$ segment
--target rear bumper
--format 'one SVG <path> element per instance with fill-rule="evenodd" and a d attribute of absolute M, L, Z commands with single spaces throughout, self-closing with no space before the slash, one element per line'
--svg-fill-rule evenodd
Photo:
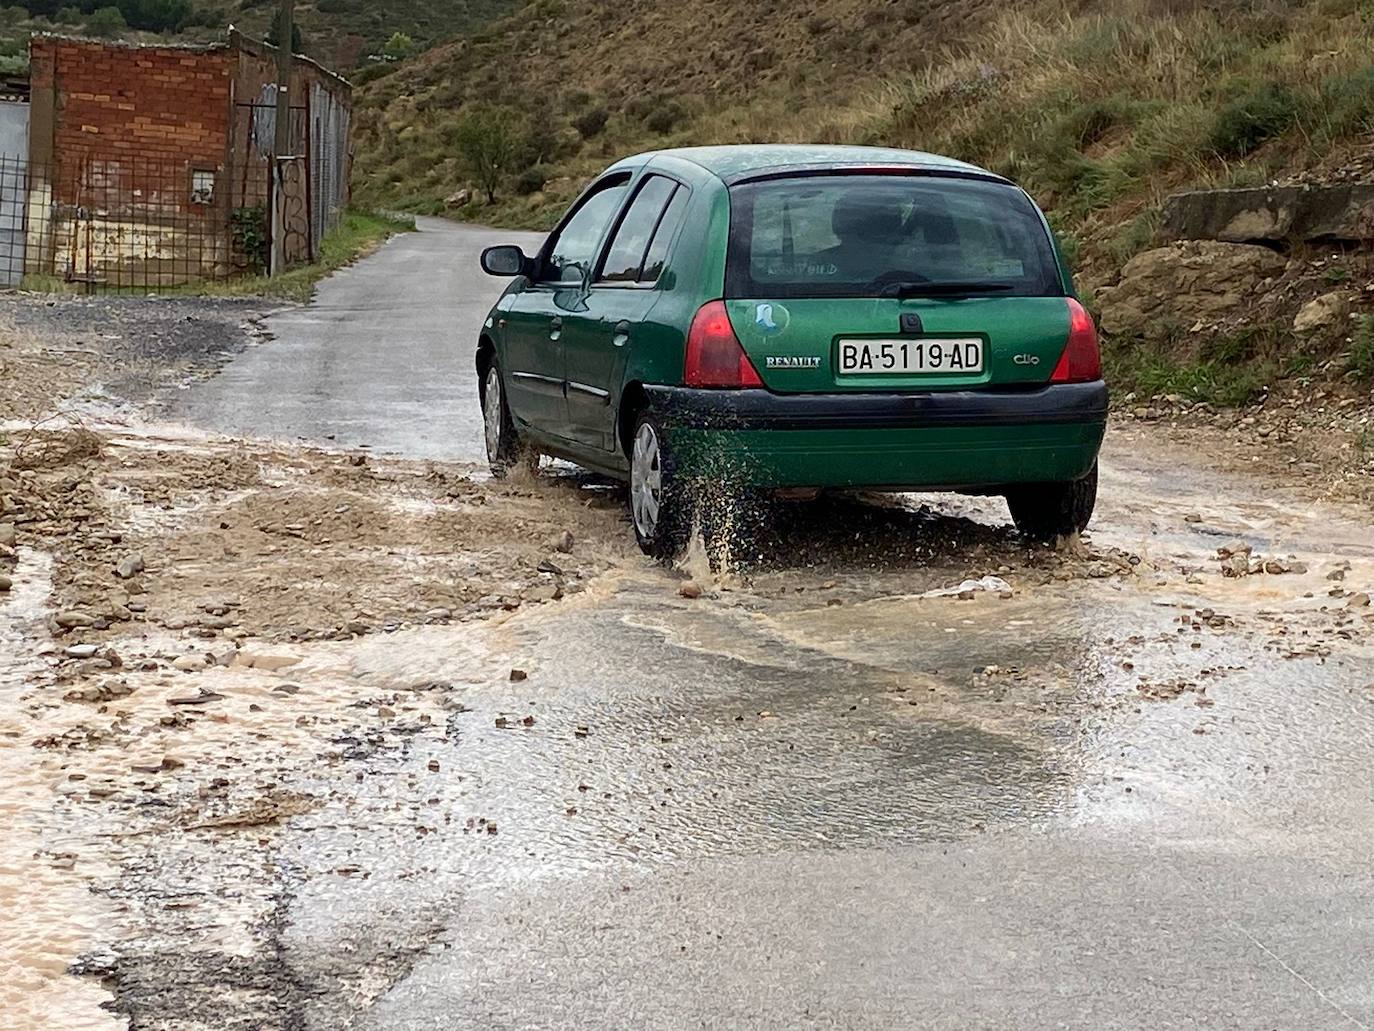
<path fill-rule="evenodd" d="M 766 390 L 710 390 L 680 387 L 646 386 L 653 408 L 668 425 L 697 429 L 769 430 L 852 429 L 900 429 L 1034 426 L 1106 422 L 1110 395 L 1104 381 L 1082 384 L 1061 384 L 1021 390 L 951 391 L 922 393 L 776 394 Z"/>
<path fill-rule="evenodd" d="M 1087 474 L 1097 459 L 1106 428 L 1109 394 L 1103 382 L 1006 391 L 957 391 L 916 394 L 870 394 L 777 395 L 765 390 L 719 391 L 672 387 L 646 387 L 653 407 L 669 431 L 674 452 L 687 475 L 728 478 L 763 486 L 984 490 L 1022 483 L 1071 481 Z"/>

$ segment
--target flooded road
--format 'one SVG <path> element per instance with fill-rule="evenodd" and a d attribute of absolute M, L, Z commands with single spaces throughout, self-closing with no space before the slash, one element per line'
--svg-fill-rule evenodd
<path fill-rule="evenodd" d="M 675 575 L 629 560 L 579 596 L 476 626 L 396 634 L 354 645 L 284 675 L 318 694 L 349 682 L 373 702 L 408 696 L 438 707 L 433 721 L 335 739 L 343 754 L 318 774 L 283 774 L 320 803 L 288 820 L 266 849 L 160 856 L 140 886 L 154 897 L 194 881 L 235 884 L 273 930 L 249 952 L 282 1026 L 380 1029 L 582 1027 L 1368 1027 L 1374 1019 L 1374 874 L 1367 863 L 1374 812 L 1374 648 L 1355 588 L 1374 582 L 1374 550 L 1349 512 L 1276 491 L 1226 496 L 1245 480 L 1175 466 L 1167 497 L 1143 493 L 1157 471 L 1127 441 L 1109 453 L 1108 496 L 1094 546 L 1079 560 L 1024 548 L 993 505 L 941 498 L 819 503 L 784 515 L 765 547 L 795 555 L 806 536 L 824 561 L 760 563 L 710 582 L 702 599 L 679 597 Z M 173 957 L 155 934 L 120 955 L 123 1004 L 143 1019 L 189 1007 L 214 1023 L 254 1009 L 207 1004 L 241 981 L 214 945 Z M 1242 534 L 1260 555 L 1284 554 L 1306 571 L 1232 579 L 1219 575 L 1215 542 Z M 913 546 L 866 559 L 852 534 L 863 519 L 907 530 Z M 1006 576 L 1012 590 L 928 597 L 977 573 Z"/>
<path fill-rule="evenodd" d="M 0 813 L 10 831 L 0 849 L 0 1005 L 14 1028 L 289 1031 L 567 1028 L 1374 1028 L 1374 620 L 1371 515 L 1170 447 L 1145 424 L 1113 429 L 1104 456 L 1102 502 L 1091 534 L 1058 550 L 1028 545 L 1011 530 L 1002 501 L 948 497 L 838 497 L 782 506 L 713 573 L 698 555 L 670 571 L 639 557 L 618 494 L 563 467 L 505 485 L 470 476 L 481 436 L 461 347 L 431 345 L 479 307 L 480 286 L 445 309 L 417 301 L 423 268 L 464 269 L 487 234 L 445 226 L 401 240 L 324 288 L 317 304 L 273 319 L 274 340 L 224 355 L 224 371 L 159 399 L 186 425 L 162 438 L 145 426 L 94 445 L 85 465 L 25 468 L 8 487 L 27 509 L 0 614 Z M 382 356 L 364 308 L 389 296 L 379 313 L 399 342 Z M 364 444 L 407 457 L 390 462 L 343 450 Z M 112 573 L 136 545 L 145 574 Z M 320 452 L 276 443 L 300 436 L 322 444 Z M 234 445 L 202 432 L 254 434 Z"/>

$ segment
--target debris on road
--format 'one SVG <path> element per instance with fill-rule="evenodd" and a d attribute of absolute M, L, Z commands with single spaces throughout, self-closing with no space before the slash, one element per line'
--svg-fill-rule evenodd
<path fill-rule="evenodd" d="M 1299 575 L 1307 573 L 1308 567 L 1294 557 L 1282 558 L 1266 558 L 1254 555 L 1252 546 L 1244 542 L 1237 542 L 1217 548 L 1217 556 L 1221 563 L 1221 569 L 1223 576 L 1233 579 L 1262 574 L 1275 575 L 1295 574 Z"/>
<path fill-rule="evenodd" d="M 928 591 L 918 596 L 923 599 L 953 598 L 968 599 L 979 593 L 1012 594 L 1014 589 L 1005 580 L 994 576 L 987 576 L 976 580 L 966 580 L 956 586 Z"/>

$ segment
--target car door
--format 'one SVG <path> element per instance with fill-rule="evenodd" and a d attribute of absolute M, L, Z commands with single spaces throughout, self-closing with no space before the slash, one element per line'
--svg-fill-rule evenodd
<path fill-rule="evenodd" d="M 658 299 L 657 283 L 669 248 L 680 225 L 688 196 L 687 188 L 666 175 L 650 173 L 640 181 L 608 241 L 586 299 L 586 308 L 566 335 L 564 344 L 569 430 L 575 440 L 608 453 L 617 450 L 616 421 L 620 389 L 630 345 Z"/>
<path fill-rule="evenodd" d="M 569 437 L 564 347 L 571 324 L 586 313 L 588 288 L 598 250 L 629 189 L 629 173 L 619 173 L 596 183 L 581 199 L 546 242 L 539 255 L 533 280 L 514 298 L 504 317 L 505 354 L 508 402 L 517 421 L 551 437 Z"/>

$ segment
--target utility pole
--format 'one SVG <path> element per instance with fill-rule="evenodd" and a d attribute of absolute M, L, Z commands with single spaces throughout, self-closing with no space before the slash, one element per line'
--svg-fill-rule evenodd
<path fill-rule="evenodd" d="M 270 275 L 275 276 L 284 272 L 286 263 L 285 246 L 284 197 L 285 163 L 292 158 L 291 109 L 291 87 L 293 68 L 294 0 L 282 0 L 278 17 L 277 48 L 277 93 L 274 154 L 275 158 L 272 173 L 272 249 Z"/>

